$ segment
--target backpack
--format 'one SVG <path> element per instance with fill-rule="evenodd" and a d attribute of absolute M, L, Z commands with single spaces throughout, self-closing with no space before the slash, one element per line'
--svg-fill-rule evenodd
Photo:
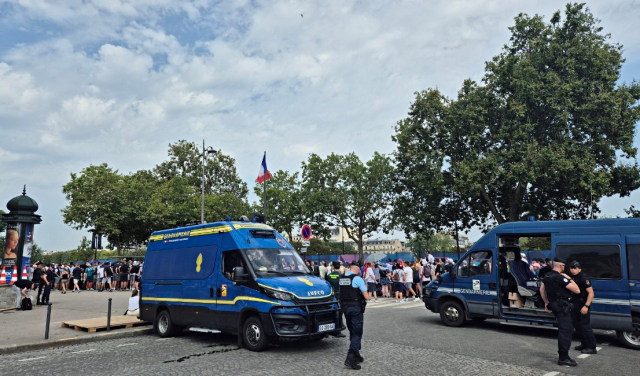
<path fill-rule="evenodd" d="M 396 281 L 400 281 L 400 277 L 399 272 L 398 274 L 397 272 L 393 274 L 393 280 Z"/>
<path fill-rule="evenodd" d="M 426 278 L 431 278 L 431 267 L 428 263 L 423 266 L 423 276 Z"/>
<path fill-rule="evenodd" d="M 21 302 L 21 306 L 22 310 L 32 310 L 32 303 L 30 298 L 23 298 Z"/>

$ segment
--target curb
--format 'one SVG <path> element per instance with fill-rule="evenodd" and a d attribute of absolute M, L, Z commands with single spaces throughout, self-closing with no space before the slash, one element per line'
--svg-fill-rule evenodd
<path fill-rule="evenodd" d="M 107 332 L 92 336 L 53 340 L 49 342 L 26 344 L 7 347 L 0 347 L 0 355 L 12 354 L 29 351 L 47 349 L 74 345 L 116 339 L 127 338 L 151 334 L 154 328 L 140 328 L 122 332 Z"/>

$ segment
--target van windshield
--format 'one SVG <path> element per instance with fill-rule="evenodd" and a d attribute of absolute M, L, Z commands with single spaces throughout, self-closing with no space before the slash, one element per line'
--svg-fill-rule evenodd
<path fill-rule="evenodd" d="M 309 270 L 305 266 L 304 262 L 296 251 L 291 249 L 250 249 L 245 251 L 247 259 L 254 271 L 258 274 L 270 275 L 275 276 L 285 274 L 308 274 Z"/>

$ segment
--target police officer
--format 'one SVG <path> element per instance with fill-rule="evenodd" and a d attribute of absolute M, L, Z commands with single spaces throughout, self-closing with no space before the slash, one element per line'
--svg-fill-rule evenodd
<path fill-rule="evenodd" d="M 364 361 L 363 357 L 359 353 L 363 331 L 363 313 L 366 302 L 370 297 L 364 280 L 359 276 L 360 272 L 359 266 L 354 262 L 345 273 L 343 277 L 339 279 L 340 302 L 346 319 L 348 329 L 350 333 L 350 344 L 348 354 L 344 364 L 348 367 L 357 370 L 361 369 L 360 363 Z"/>
<path fill-rule="evenodd" d="M 542 282 L 540 289 L 540 293 L 545 303 L 545 311 L 551 313 L 556 317 L 558 330 L 558 352 L 559 356 L 558 365 L 577 366 L 577 364 L 568 354 L 571 344 L 573 329 L 571 318 L 571 310 L 573 306 L 571 302 L 572 293 L 578 294 L 580 290 L 578 286 L 573 279 L 563 272 L 566 264 L 566 260 L 556 257 L 553 263 L 553 270 L 548 272 Z"/>
<path fill-rule="evenodd" d="M 572 311 L 572 323 L 581 341 L 581 345 L 575 347 L 575 350 L 579 350 L 584 354 L 597 354 L 595 337 L 590 322 L 590 306 L 594 297 L 594 292 L 589 279 L 582 273 L 581 266 L 577 260 L 570 263 L 570 271 L 574 279 L 580 290 L 580 294 L 574 294 L 573 302 L 574 308 Z"/>
<path fill-rule="evenodd" d="M 340 264 L 337 260 L 332 263 L 332 272 L 327 274 L 325 278 L 331 285 L 335 296 L 338 301 L 340 301 L 340 297 L 339 280 L 342 276 L 339 271 L 340 269 Z M 341 306 L 340 313 L 340 327 L 343 327 L 342 322 L 342 316 L 343 312 Z M 346 336 L 340 332 L 333 335 L 339 338 Z"/>

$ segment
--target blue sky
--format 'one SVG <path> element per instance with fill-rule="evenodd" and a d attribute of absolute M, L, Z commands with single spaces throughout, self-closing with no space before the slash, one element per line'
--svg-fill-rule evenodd
<path fill-rule="evenodd" d="M 60 189 L 73 173 L 91 164 L 106 163 L 124 173 L 151 168 L 166 158 L 168 144 L 181 139 L 206 143 L 236 158 L 239 175 L 252 187 L 265 150 L 270 170 L 298 171 L 310 153 L 355 153 L 367 161 L 375 151 L 388 154 L 395 150 L 391 138 L 395 123 L 406 115 L 415 91 L 436 87 L 453 97 L 465 78 L 481 79 L 485 62 L 498 53 L 509 37 L 513 18 L 520 12 L 547 16 L 566 5 L 559 1 L 460 0 L 446 1 L 349 1 L 65 0 L 0 0 L 0 203 L 20 194 L 25 183 L 29 195 L 39 203 L 44 222 L 35 228 L 35 241 L 48 251 L 74 248 L 86 232 L 76 231 L 63 224 L 60 211 L 67 203 Z M 622 81 L 640 77 L 640 52 L 636 24 L 640 16 L 640 1 L 588 1 L 588 5 L 614 43 L 622 43 L 627 61 L 622 70 Z M 600 205 L 605 215 L 624 215 L 623 209 L 638 201 L 638 191 L 629 198 L 604 198 Z M 473 229 L 472 241 L 481 234 Z"/>

